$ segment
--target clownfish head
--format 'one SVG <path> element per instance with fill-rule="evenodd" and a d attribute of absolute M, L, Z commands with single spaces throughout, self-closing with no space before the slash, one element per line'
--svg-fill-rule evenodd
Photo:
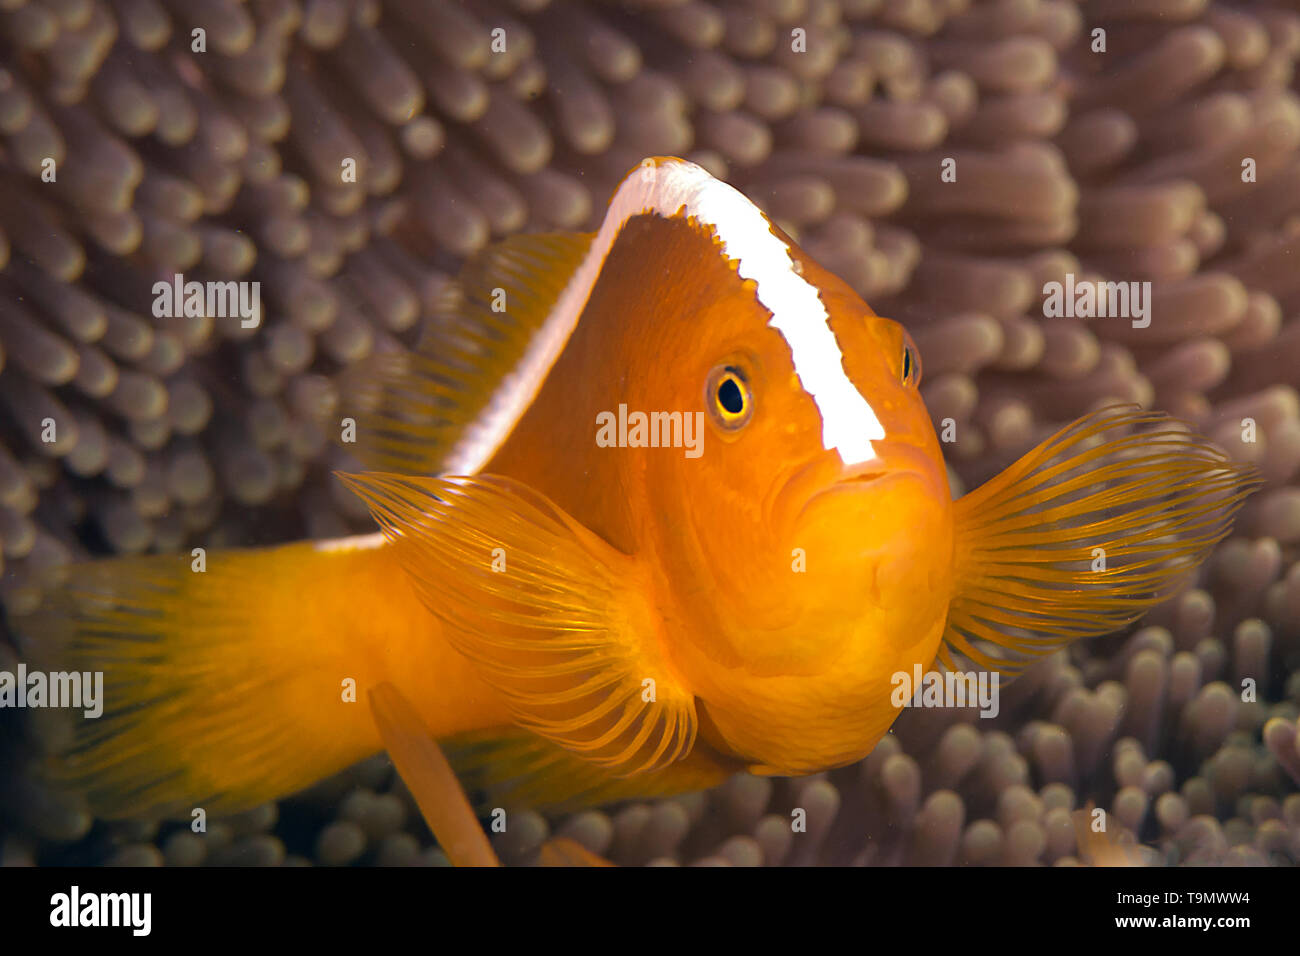
<path fill-rule="evenodd" d="M 694 689 L 715 734 L 753 762 L 791 770 L 828 764 L 815 738 L 835 739 L 836 761 L 866 751 L 897 713 L 888 704 L 890 674 L 933 659 L 942 631 L 951 584 L 953 521 L 947 474 L 928 412 L 918 390 L 922 369 L 915 345 L 899 323 L 877 316 L 846 284 L 817 265 L 740 193 L 688 162 L 657 161 L 652 205 L 642 195 L 626 202 L 652 207 L 627 219 L 606 257 L 589 309 L 609 308 L 602 296 L 618 288 L 625 321 L 610 359 L 621 372 L 617 399 L 632 409 L 683 413 L 703 430 L 693 454 L 641 453 L 624 486 L 641 488 L 638 539 L 652 553 L 667 617 L 681 629 L 669 653 Z M 771 733 L 783 721 L 790 733 Z"/>

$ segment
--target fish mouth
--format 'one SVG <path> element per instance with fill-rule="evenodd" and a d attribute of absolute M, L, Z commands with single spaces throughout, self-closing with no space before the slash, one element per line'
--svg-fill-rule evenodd
<path fill-rule="evenodd" d="M 900 471 L 881 468 L 846 477 L 836 482 L 836 485 L 845 485 L 864 484 L 876 481 L 892 474 L 896 474 Z"/>
<path fill-rule="evenodd" d="M 897 479 L 908 479 L 934 485 L 934 464 L 925 449 L 899 441 L 876 442 L 877 455 L 869 460 L 852 465 L 827 468 L 825 461 L 805 467 L 786 480 L 769 506 L 769 513 L 785 513 L 796 523 L 803 520 L 812 506 L 828 496 L 880 491 Z"/>
<path fill-rule="evenodd" d="M 850 492 L 861 489 L 865 486 L 885 484 L 897 479 L 912 478 L 922 478 L 922 473 L 918 470 L 909 467 L 896 466 L 875 468 L 838 479 L 824 490 L 821 494 L 829 494 L 837 492 Z"/>
<path fill-rule="evenodd" d="M 869 486 L 888 484 L 893 480 L 907 478 L 921 478 L 920 472 L 907 467 L 876 467 L 868 470 L 864 470 L 836 480 L 808 498 L 799 510 L 796 520 L 802 520 L 812 508 L 835 496 L 857 494 Z"/>

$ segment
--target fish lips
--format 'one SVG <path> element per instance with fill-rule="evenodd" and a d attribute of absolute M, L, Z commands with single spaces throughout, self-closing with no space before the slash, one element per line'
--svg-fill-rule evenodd
<path fill-rule="evenodd" d="M 872 459 L 843 468 L 840 474 L 826 487 L 810 496 L 799 513 L 801 519 L 815 505 L 823 503 L 827 497 L 851 495 L 869 491 L 874 494 L 885 493 L 887 486 L 906 481 L 917 482 L 927 492 L 946 502 L 952 500 L 946 472 L 941 459 L 937 461 L 925 448 L 899 442 L 878 441 L 873 443 L 877 455 Z"/>

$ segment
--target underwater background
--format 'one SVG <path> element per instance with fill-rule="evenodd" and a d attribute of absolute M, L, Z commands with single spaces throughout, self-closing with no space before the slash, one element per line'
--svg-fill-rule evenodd
<path fill-rule="evenodd" d="M 713 792 L 557 816 L 518 812 L 493 843 L 505 863 L 530 863 L 548 835 L 565 835 L 619 864 L 1054 864 L 1080 860 L 1071 812 L 1095 803 L 1152 864 L 1295 864 L 1300 858 L 1300 393 L 1300 1 L 1224 3 L 1207 0 L 652 0 L 630 3 L 520 0 L 0 0 L 0 596 L 8 614 L 33 609 L 67 562 L 89 555 L 259 544 L 374 530 L 364 505 L 329 474 L 356 465 L 331 439 L 364 361 L 413 340 L 467 254 L 519 230 L 593 228 L 619 178 L 646 155 L 683 155 L 759 202 L 811 255 L 913 333 L 926 368 L 922 391 L 935 422 L 957 423 L 947 452 L 956 497 L 1080 414 L 1117 398 L 1169 411 L 1258 463 L 1267 480 L 1191 588 L 1121 635 L 1074 644 L 1004 689 L 1000 715 L 909 709 L 864 762 L 792 781 L 739 775 Z M 0 864 L 446 864 L 384 754 L 300 795 L 191 832 L 187 825 L 103 824 L 29 776 L 41 729 L 0 710 Z M 174 273 L 261 281 L 263 322 L 153 318 L 151 284 Z M 1044 318 L 1043 286 L 1067 275 L 1153 282 L 1152 320 Z M 19 661 L 9 631 L 0 632 L 0 671 Z M 807 810 L 808 834 L 792 839 L 791 808 Z M 1261 675 L 1255 701 L 1242 702 L 1241 677 Z M 45 443 L 39 421 L 76 422 Z M 357 182 L 339 183 L 343 158 L 357 159 Z M 957 181 L 940 182 L 943 159 L 958 160 Z M 40 182 L 45 157 L 57 161 L 57 182 Z"/>

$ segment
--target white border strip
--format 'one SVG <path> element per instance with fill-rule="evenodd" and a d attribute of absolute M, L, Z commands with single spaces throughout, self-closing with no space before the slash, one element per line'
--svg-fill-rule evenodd
<path fill-rule="evenodd" d="M 844 371 L 842 355 L 817 288 L 799 276 L 788 246 L 774 232 L 765 215 L 739 191 L 715 178 L 698 165 L 680 159 L 648 160 L 627 176 L 615 194 L 597 235 L 516 368 L 504 377 L 479 419 L 467 428 L 446 459 L 445 474 L 475 474 L 491 459 L 540 391 L 546 376 L 568 341 L 594 288 L 608 252 L 629 218 L 649 211 L 670 218 L 682 211 L 714 229 L 724 254 L 736 263 L 740 278 L 755 280 L 758 301 L 773 314 L 769 324 L 781 332 L 790 347 L 796 375 L 819 409 L 823 423 L 823 448 L 836 449 L 846 466 L 877 458 L 870 441 L 885 438 L 883 425 Z"/>
<path fill-rule="evenodd" d="M 357 535 L 340 538 L 315 540 L 314 549 L 319 552 L 337 552 L 341 553 L 362 550 L 370 550 L 384 546 L 386 542 L 385 534 L 381 531 L 369 534 Z"/>

